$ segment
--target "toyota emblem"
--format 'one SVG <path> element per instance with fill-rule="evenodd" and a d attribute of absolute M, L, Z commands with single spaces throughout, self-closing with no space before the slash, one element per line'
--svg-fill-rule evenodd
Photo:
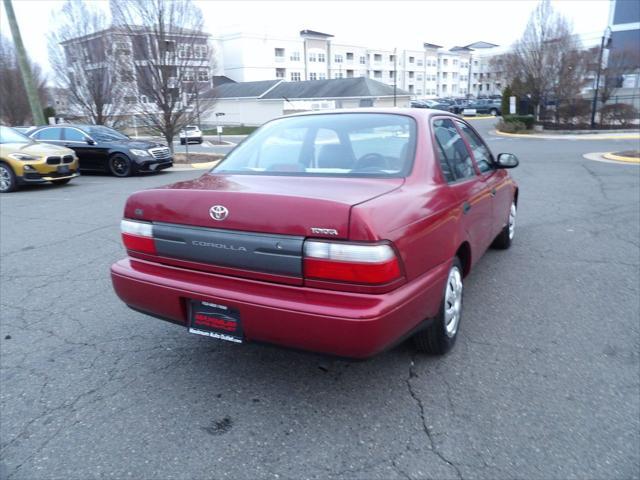
<path fill-rule="evenodd" d="M 226 219 L 229 214 L 229 212 L 227 208 L 221 205 L 215 205 L 210 208 L 209 213 L 212 219 L 219 221 Z"/>

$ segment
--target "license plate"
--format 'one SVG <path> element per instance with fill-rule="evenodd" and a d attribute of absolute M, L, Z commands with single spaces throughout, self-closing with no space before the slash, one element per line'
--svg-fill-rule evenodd
<path fill-rule="evenodd" d="M 191 303 L 189 325 L 189 332 L 236 343 L 243 343 L 243 334 L 239 312 L 231 307 L 210 302 L 193 300 Z"/>
<path fill-rule="evenodd" d="M 62 165 L 57 167 L 57 172 L 60 173 L 69 173 L 70 171 L 69 166 L 65 165 Z"/>

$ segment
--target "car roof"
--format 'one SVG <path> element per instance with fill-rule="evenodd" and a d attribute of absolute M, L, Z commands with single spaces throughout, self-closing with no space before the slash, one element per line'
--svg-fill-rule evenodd
<path fill-rule="evenodd" d="M 360 108 L 338 109 L 331 109 L 297 113 L 283 116 L 278 118 L 288 118 L 301 116 L 335 114 L 353 113 L 364 114 L 391 114 L 409 116 L 415 118 L 422 117 L 427 119 L 432 116 L 449 116 L 453 118 L 461 118 L 452 113 L 446 111 L 431 109 L 426 109 L 403 107 L 362 107 Z"/>

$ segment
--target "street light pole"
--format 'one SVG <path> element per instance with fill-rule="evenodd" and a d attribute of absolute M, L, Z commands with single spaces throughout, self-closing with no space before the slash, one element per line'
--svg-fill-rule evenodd
<path fill-rule="evenodd" d="M 592 129 L 595 128 L 595 117 L 597 105 L 598 92 L 599 88 L 600 78 L 602 66 L 603 54 L 605 43 L 606 38 L 608 32 L 610 35 L 610 27 L 607 27 L 601 39 L 601 43 L 596 81 L 594 94 L 592 102 L 592 106 L 590 126 Z"/>
<path fill-rule="evenodd" d="M 394 101 L 394 107 L 397 106 L 397 48 L 394 48 L 394 93 L 393 97 Z"/>

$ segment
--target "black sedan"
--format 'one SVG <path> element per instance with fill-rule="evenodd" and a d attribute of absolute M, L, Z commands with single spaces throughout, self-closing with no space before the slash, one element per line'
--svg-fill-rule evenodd
<path fill-rule="evenodd" d="M 81 171 L 107 172 L 119 177 L 125 177 L 140 172 L 154 172 L 173 166 L 173 159 L 170 149 L 166 146 L 153 141 L 135 140 L 108 127 L 97 125 L 83 125 L 70 124 L 62 125 L 43 126 L 29 131 L 27 135 L 41 142 L 60 145 L 73 149 L 79 159 L 79 167 Z"/>

